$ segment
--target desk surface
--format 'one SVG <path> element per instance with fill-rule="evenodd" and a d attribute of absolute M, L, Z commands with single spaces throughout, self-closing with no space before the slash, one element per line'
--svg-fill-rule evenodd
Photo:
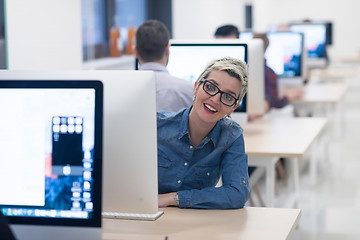
<path fill-rule="evenodd" d="M 355 67 L 333 67 L 329 67 L 324 69 L 314 69 L 310 70 L 310 79 L 317 79 L 325 81 L 342 80 L 349 78 L 353 78 L 357 76 L 359 73 L 359 69 Z"/>
<path fill-rule="evenodd" d="M 311 144 L 321 132 L 324 128 L 327 122 L 326 118 L 261 118 L 249 123 L 243 124 L 245 144 L 245 150 L 248 156 L 273 157 L 303 157 Z"/>
<path fill-rule="evenodd" d="M 103 219 L 103 240 L 121 239 L 132 240 L 164 240 L 165 236 L 170 240 L 187 239 L 206 240 L 219 239 L 223 240 L 232 239 L 250 240 L 277 239 L 275 240 L 287 239 L 298 223 L 302 211 L 298 209 L 270 208 L 253 208 L 247 207 L 247 208 L 232 210 L 206 210 L 190 209 L 168 208 L 162 209 L 166 213 L 157 220 L 153 222 L 147 221 L 125 220 L 116 219 L 112 220 L 108 219 Z"/>
<path fill-rule="evenodd" d="M 297 104 L 309 103 L 334 104 L 338 103 L 342 98 L 345 94 L 348 88 L 349 87 L 345 84 L 341 83 L 336 83 L 332 84 L 310 84 L 305 86 L 304 89 L 304 94 L 302 98 L 300 100 L 292 102 L 292 103 Z"/>

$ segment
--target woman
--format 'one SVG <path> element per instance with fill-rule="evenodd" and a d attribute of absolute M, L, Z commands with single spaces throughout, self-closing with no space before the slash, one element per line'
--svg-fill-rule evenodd
<path fill-rule="evenodd" d="M 247 89 L 248 72 L 245 64 L 239 60 L 232 58 L 225 58 L 215 61 L 207 67 L 194 84 L 194 101 L 191 107 L 183 109 L 176 113 L 170 112 L 158 112 L 158 169 L 159 191 L 159 207 L 176 206 L 183 208 L 196 208 L 217 209 L 242 208 L 247 200 L 249 190 L 247 157 L 244 151 L 244 141 L 241 127 L 229 118 L 230 114 L 238 107 Z M 221 187 L 215 187 L 221 176 L 223 184 Z"/>

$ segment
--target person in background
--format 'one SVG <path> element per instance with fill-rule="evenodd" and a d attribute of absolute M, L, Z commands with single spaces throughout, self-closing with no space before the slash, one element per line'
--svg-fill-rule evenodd
<path fill-rule="evenodd" d="M 217 38 L 232 38 L 234 39 L 239 38 L 239 33 L 240 33 L 238 29 L 235 25 L 227 24 L 228 25 L 224 25 L 217 28 L 214 35 L 216 39 Z"/>
<path fill-rule="evenodd" d="M 193 105 L 176 113 L 170 112 L 158 112 L 157 118 L 158 128 L 158 167 L 159 207 L 176 206 L 182 208 L 227 209 L 242 208 L 246 203 L 249 191 L 247 155 L 245 153 L 243 131 L 239 124 L 233 121 L 228 117 L 239 105 L 247 90 L 248 78 L 247 66 L 240 60 L 226 57 L 215 61 L 209 64 L 194 84 L 193 97 Z M 215 187 L 221 177 L 223 185 L 219 187 Z"/>
<path fill-rule="evenodd" d="M 283 96 L 279 96 L 278 85 L 278 77 L 274 70 L 269 67 L 266 62 L 266 59 L 264 59 L 265 81 L 265 90 L 266 106 L 268 112 L 273 108 L 282 108 L 289 104 L 292 101 L 297 100 L 301 98 L 303 94 L 303 90 L 301 87 L 297 87 L 289 89 L 285 92 Z M 284 167 L 284 158 L 282 158 L 277 162 L 276 167 L 278 174 L 279 178 L 286 184 L 287 180 L 287 176 L 286 171 Z M 269 44 L 269 40 L 266 33 L 256 33 L 252 38 L 258 38 L 263 40 L 264 44 L 264 55 Z"/>
<path fill-rule="evenodd" d="M 278 85 L 278 77 L 274 70 L 269 67 L 266 62 L 266 59 L 264 59 L 265 79 L 265 97 L 267 102 L 266 107 L 267 111 L 269 111 L 273 108 L 282 108 L 289 104 L 292 101 L 297 100 L 301 98 L 303 94 L 303 88 L 293 88 L 289 89 L 285 92 L 283 96 L 279 96 Z M 255 33 L 253 37 L 254 38 L 262 39 L 264 43 L 264 54 L 269 44 L 269 40 L 266 33 Z"/>
<path fill-rule="evenodd" d="M 155 72 L 156 76 L 156 97 L 157 111 L 162 110 L 178 112 L 177 111 L 183 108 L 191 106 L 193 94 L 193 84 L 184 80 L 171 75 L 166 68 L 169 57 L 169 48 L 170 46 L 169 41 L 170 35 L 165 25 L 161 22 L 157 20 L 148 20 L 139 27 L 136 32 L 136 42 L 134 48 L 134 52 L 140 63 L 140 70 L 150 70 Z"/>

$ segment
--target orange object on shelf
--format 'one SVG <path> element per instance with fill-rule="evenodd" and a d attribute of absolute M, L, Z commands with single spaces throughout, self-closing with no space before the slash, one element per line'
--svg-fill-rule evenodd
<path fill-rule="evenodd" d="M 110 56 L 113 57 L 118 57 L 122 55 L 122 50 L 118 43 L 119 43 L 120 37 L 120 30 L 119 28 L 114 26 L 110 30 Z"/>
<path fill-rule="evenodd" d="M 133 47 L 135 39 L 136 30 L 135 27 L 131 26 L 130 26 L 128 30 L 128 36 L 126 50 L 126 54 L 134 54 Z"/>

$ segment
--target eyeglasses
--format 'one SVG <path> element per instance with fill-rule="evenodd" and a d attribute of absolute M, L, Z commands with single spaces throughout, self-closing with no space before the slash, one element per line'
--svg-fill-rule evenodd
<path fill-rule="evenodd" d="M 221 102 L 225 105 L 230 107 L 239 102 L 239 98 L 237 98 L 228 93 L 221 91 L 216 85 L 209 81 L 204 78 L 200 80 L 200 83 L 203 83 L 203 90 L 208 94 L 211 96 L 214 96 L 219 93 L 221 94 L 220 99 Z"/>

